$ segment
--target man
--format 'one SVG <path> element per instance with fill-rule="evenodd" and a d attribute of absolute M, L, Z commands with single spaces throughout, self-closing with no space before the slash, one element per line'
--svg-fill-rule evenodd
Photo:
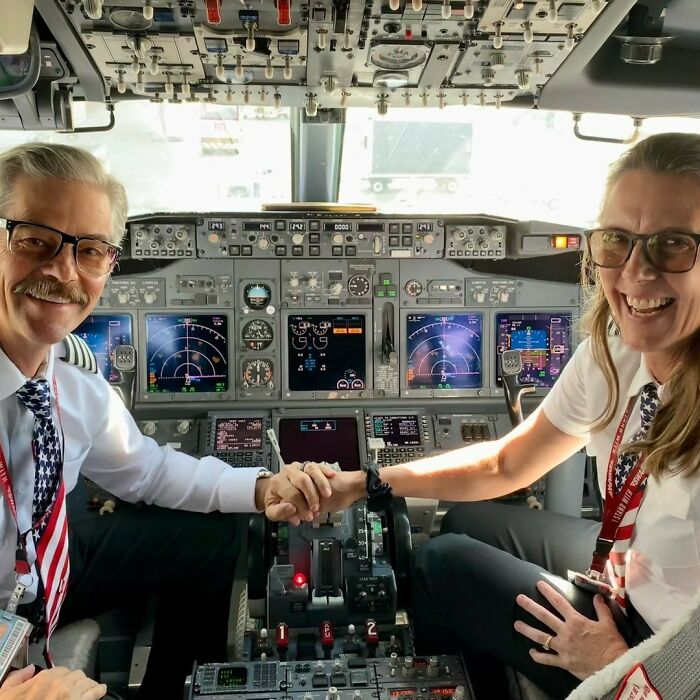
<path fill-rule="evenodd" d="M 28 616 L 40 634 L 50 634 L 57 625 L 157 593 L 159 602 L 153 646 L 140 697 L 177 697 L 194 658 L 201 661 L 224 657 L 228 600 L 243 523 L 233 514 L 264 510 L 268 518 L 296 523 L 312 519 L 319 500 L 312 478 L 295 468 L 273 476 L 256 469 L 234 469 L 210 456 L 200 461 L 157 444 L 139 432 L 131 416 L 102 377 L 76 365 L 76 356 L 63 341 L 92 311 L 119 256 L 127 209 L 125 191 L 90 154 L 68 146 L 29 144 L 0 155 L 0 430 L 2 502 L 0 509 L 0 605 L 5 605 L 13 592 L 21 597 L 18 613 Z M 190 513 L 154 508 L 123 508 L 112 517 L 92 520 L 89 527 L 66 525 L 65 495 L 75 484 L 80 472 L 129 503 L 143 502 Z"/>

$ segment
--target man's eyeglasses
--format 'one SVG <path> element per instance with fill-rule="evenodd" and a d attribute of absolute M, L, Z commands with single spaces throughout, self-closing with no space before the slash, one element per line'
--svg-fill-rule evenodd
<path fill-rule="evenodd" d="M 70 235 L 50 227 L 24 221 L 0 218 L 0 228 L 6 229 L 8 247 L 11 253 L 38 264 L 48 262 L 60 253 L 66 243 L 72 244 L 74 257 L 78 270 L 91 276 L 105 276 L 111 272 L 120 256 L 123 249 L 100 238 Z"/>
<path fill-rule="evenodd" d="M 589 253 L 594 264 L 603 268 L 620 268 L 629 260 L 636 240 L 640 242 L 644 256 L 653 267 L 662 272 L 675 273 L 687 272 L 694 267 L 700 242 L 700 234 L 668 231 L 650 235 L 639 235 L 617 230 L 617 229 L 593 229 L 585 232 Z"/>

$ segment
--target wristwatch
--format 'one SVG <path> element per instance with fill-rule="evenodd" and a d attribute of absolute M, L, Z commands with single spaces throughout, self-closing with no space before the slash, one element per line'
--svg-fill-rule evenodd
<path fill-rule="evenodd" d="M 393 492 L 390 485 L 382 482 L 379 473 L 379 469 L 376 463 L 371 462 L 364 465 L 363 469 L 366 473 L 367 505 L 367 509 L 372 512 L 380 512 L 386 510 L 393 500 Z"/>
<path fill-rule="evenodd" d="M 256 480 L 270 478 L 273 476 L 273 472 L 267 469 L 263 468 L 261 468 L 258 472 L 256 478 Z"/>

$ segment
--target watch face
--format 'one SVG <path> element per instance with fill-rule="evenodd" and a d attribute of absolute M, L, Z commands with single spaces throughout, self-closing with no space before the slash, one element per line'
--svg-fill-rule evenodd
<path fill-rule="evenodd" d="M 272 477 L 272 472 L 269 470 L 263 469 L 259 470 L 259 471 L 257 475 L 257 479 L 268 478 Z"/>

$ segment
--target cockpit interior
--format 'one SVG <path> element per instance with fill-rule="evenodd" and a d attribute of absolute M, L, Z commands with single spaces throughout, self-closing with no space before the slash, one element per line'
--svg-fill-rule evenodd
<path fill-rule="evenodd" d="M 346 471 L 400 464 L 504 436 L 540 404 L 579 345 L 583 297 L 578 275 L 586 234 L 598 217 L 607 166 L 641 136 L 668 131 L 697 133 L 700 108 L 700 4 L 691 0 L 5 0 L 0 5 L 0 152 L 27 141 L 70 144 L 93 152 L 126 187 L 130 207 L 121 257 L 91 315 L 76 330 L 146 436 L 196 457 L 215 456 L 231 466 L 281 470 L 285 462 L 326 461 Z M 231 594 L 227 658 L 194 665 L 181 698 L 276 700 L 478 700 L 460 655 L 415 653 L 411 624 L 411 568 L 415 550 L 437 535 L 451 501 L 406 497 L 382 513 L 371 512 L 363 502 L 296 527 L 251 515 Z M 140 600 L 76 633 L 87 652 L 80 664 L 119 698 L 136 697 L 151 647 L 152 601 Z M 581 450 L 540 481 L 500 499 L 511 506 L 600 521 L 602 509 L 594 459 Z M 127 505 L 88 479 L 70 493 L 69 510 L 78 518 L 105 519 Z M 535 686 L 513 672 L 510 698 L 545 698 Z"/>

